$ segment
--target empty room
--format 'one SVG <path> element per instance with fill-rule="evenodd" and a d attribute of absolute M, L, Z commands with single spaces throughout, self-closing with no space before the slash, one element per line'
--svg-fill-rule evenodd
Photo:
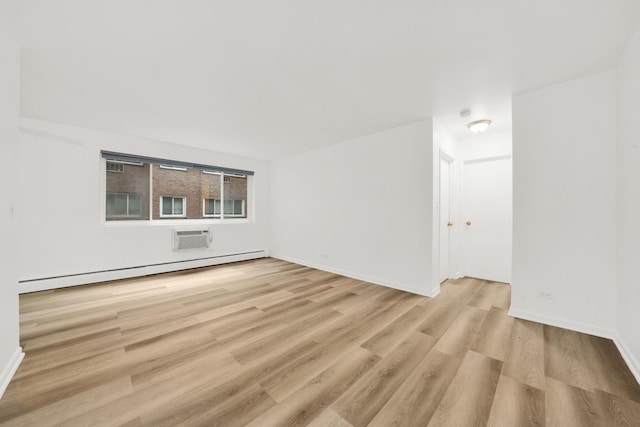
<path fill-rule="evenodd" d="M 634 271 L 640 257 L 640 5 L 637 0 L 338 1 L 0 0 L 0 320 L 0 426 L 499 426 L 640 426 L 640 284 Z"/>

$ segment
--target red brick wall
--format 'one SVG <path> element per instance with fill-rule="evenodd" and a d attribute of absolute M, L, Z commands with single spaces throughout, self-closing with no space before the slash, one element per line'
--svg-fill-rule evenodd
<path fill-rule="evenodd" d="M 230 183 L 225 186 L 225 199 L 234 199 L 238 200 L 243 199 L 247 199 L 247 179 L 233 176 L 228 176 Z"/>
<path fill-rule="evenodd" d="M 216 174 L 208 174 L 200 172 L 201 174 L 201 181 L 200 185 L 201 191 L 201 199 L 207 198 L 220 199 L 221 195 L 221 176 Z M 202 208 L 201 211 L 202 214 Z"/>
<path fill-rule="evenodd" d="M 230 200 L 245 200 L 245 214 L 246 216 L 248 211 L 247 182 L 247 178 L 243 178 L 231 176 L 226 177 L 230 182 L 225 184 L 224 193 L 225 199 Z"/>
<path fill-rule="evenodd" d="M 160 196 L 186 197 L 186 218 L 200 218 L 202 214 L 198 215 L 201 210 L 201 202 L 198 202 L 199 190 L 199 177 L 200 171 L 192 170 L 181 171 L 179 170 L 163 169 L 158 165 L 153 165 L 153 194 L 152 198 L 153 214 L 153 219 L 160 219 Z"/>
<path fill-rule="evenodd" d="M 152 165 L 153 171 L 153 193 L 151 199 L 152 211 L 152 219 L 162 219 L 166 218 L 179 219 L 203 219 L 203 198 L 221 199 L 221 176 L 217 174 L 208 174 L 201 171 L 189 169 L 185 171 L 162 168 L 158 165 Z M 148 219 L 149 205 L 149 163 L 142 166 L 124 165 L 124 173 L 107 172 L 107 192 L 138 193 L 142 195 L 142 219 Z M 186 197 L 186 217 L 160 217 L 161 208 L 160 201 L 160 196 Z M 224 184 L 225 199 L 245 200 L 245 208 L 248 212 L 247 197 L 247 178 L 228 176 L 229 182 Z"/>
<path fill-rule="evenodd" d="M 118 193 L 136 193 L 141 194 L 142 200 L 142 216 L 136 219 L 149 220 L 149 164 L 143 164 L 142 166 L 123 164 L 124 173 L 106 171 L 106 191 Z M 121 218 L 124 220 L 130 220 L 135 218 Z"/>
<path fill-rule="evenodd" d="M 200 170 L 194 170 L 190 169 L 186 171 L 167 169 L 162 168 L 158 165 L 153 165 L 153 195 L 152 199 L 153 213 L 153 219 L 160 219 L 160 196 L 186 197 L 186 219 L 203 219 L 203 199 L 208 198 L 220 199 L 221 195 L 220 183 L 221 179 L 220 175 L 204 173 Z M 230 183 L 225 185 L 225 199 L 247 199 L 247 178 L 230 177 Z"/>

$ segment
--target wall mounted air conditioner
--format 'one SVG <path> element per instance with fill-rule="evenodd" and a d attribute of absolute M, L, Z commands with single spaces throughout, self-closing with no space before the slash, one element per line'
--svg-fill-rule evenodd
<path fill-rule="evenodd" d="M 176 251 L 192 249 L 205 249 L 209 247 L 213 237 L 212 234 L 211 229 L 207 228 L 208 229 L 181 229 L 183 230 L 173 229 L 173 251 Z"/>

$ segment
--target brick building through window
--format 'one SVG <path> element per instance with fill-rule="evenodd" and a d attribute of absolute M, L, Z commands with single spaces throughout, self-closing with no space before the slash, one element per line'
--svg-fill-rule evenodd
<path fill-rule="evenodd" d="M 129 220 L 148 220 L 151 206 L 151 220 L 167 219 L 247 218 L 247 198 L 248 189 L 247 176 L 159 164 L 107 161 L 106 174 L 106 221 Z"/>

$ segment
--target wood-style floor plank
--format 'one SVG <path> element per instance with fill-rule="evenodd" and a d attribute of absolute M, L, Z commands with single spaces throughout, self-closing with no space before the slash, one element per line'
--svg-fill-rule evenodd
<path fill-rule="evenodd" d="M 418 324 L 421 323 L 427 312 L 424 306 L 416 305 L 401 316 L 396 319 L 386 327 L 362 344 L 362 347 L 367 349 L 383 357 L 392 351 L 406 338 L 413 332 Z"/>
<path fill-rule="evenodd" d="M 453 379 L 430 421 L 428 426 L 432 427 L 449 426 L 485 426 L 488 420 L 496 388 L 499 380 L 502 362 L 472 351 L 468 351 L 456 375 Z"/>
<path fill-rule="evenodd" d="M 640 403 L 622 398 L 609 393 L 597 390 L 596 397 L 598 401 L 600 412 L 605 425 L 610 426 L 631 427 L 640 424 Z"/>
<path fill-rule="evenodd" d="M 250 425 L 254 427 L 300 426 L 309 424 L 312 420 L 318 416 L 353 384 L 379 362 L 380 358 L 367 350 L 358 347 L 343 356 L 341 363 L 334 364 L 294 392 L 280 403 L 254 420 Z"/>
<path fill-rule="evenodd" d="M 597 426 L 604 425 L 604 421 L 595 393 L 558 381 L 552 378 L 546 377 L 545 403 L 546 425 L 551 426 L 581 427 L 588 426 Z"/>
<path fill-rule="evenodd" d="M 506 284 L 468 278 L 446 281 L 438 297 L 431 299 L 275 259 L 267 259 L 21 295 L 21 341 L 27 355 L 0 402 L 0 426 L 261 426 L 311 425 L 317 427 L 490 425 L 495 426 L 640 426 L 640 388 L 612 341 L 509 317 L 510 287 Z"/>
<path fill-rule="evenodd" d="M 543 329 L 543 325 L 538 323 L 530 322 L 525 320 L 515 319 L 513 325 L 509 341 L 509 346 L 506 352 L 503 369 L 503 374 L 533 387 L 544 390 L 545 378 L 545 351 Z"/>
<path fill-rule="evenodd" d="M 436 339 L 418 332 L 414 333 L 396 347 L 391 353 L 375 366 L 345 393 L 333 407 L 341 416 L 355 426 L 368 424 L 385 404 L 391 396 L 412 372 L 417 365 L 435 344 Z"/>
<path fill-rule="evenodd" d="M 491 410 L 488 426 L 495 427 L 508 426 L 537 427 L 545 425 L 545 399 L 544 392 L 535 388 L 503 375 L 500 378 L 495 394 Z"/>
<path fill-rule="evenodd" d="M 589 369 L 589 365 L 586 353 L 587 349 L 582 339 L 580 333 L 547 325 L 544 325 L 544 332 L 545 358 L 545 375 L 547 376 L 582 389 L 593 392 L 595 384 L 593 376 L 593 371 Z"/>
<path fill-rule="evenodd" d="M 511 293 L 510 286 L 505 283 L 496 282 L 492 282 L 492 286 L 494 286 L 498 288 L 497 294 L 493 306 L 499 308 L 507 310 L 510 308 L 511 302 Z"/>
<path fill-rule="evenodd" d="M 471 350 L 478 352 L 490 357 L 503 361 L 509 346 L 509 340 L 512 329 L 513 319 L 507 315 L 506 310 L 492 306 L 482 323 L 473 343 L 471 346 Z"/>
<path fill-rule="evenodd" d="M 438 341 L 435 347 L 438 351 L 449 354 L 456 357 L 464 357 L 467 351 L 478 337 L 478 333 L 482 324 L 488 313 L 488 311 L 470 306 L 465 306 L 456 319 Z"/>
<path fill-rule="evenodd" d="M 412 374 L 398 389 L 376 416 L 369 425 L 383 427 L 396 425 L 401 426 L 423 426 L 427 424 L 437 409 L 438 405 L 458 370 L 461 363 L 460 359 L 432 350 L 426 356 L 416 368 Z"/>
<path fill-rule="evenodd" d="M 612 341 L 604 338 L 592 336 L 584 334 L 580 334 L 586 354 L 587 365 L 593 379 L 594 388 L 613 394 L 618 394 L 627 399 L 640 403 L 640 389 L 633 377 L 632 373 L 625 363 L 621 355 Z"/>
<path fill-rule="evenodd" d="M 341 417 L 334 411 L 330 408 L 328 408 L 325 410 L 308 425 L 308 427 L 353 427 L 352 425 Z"/>

